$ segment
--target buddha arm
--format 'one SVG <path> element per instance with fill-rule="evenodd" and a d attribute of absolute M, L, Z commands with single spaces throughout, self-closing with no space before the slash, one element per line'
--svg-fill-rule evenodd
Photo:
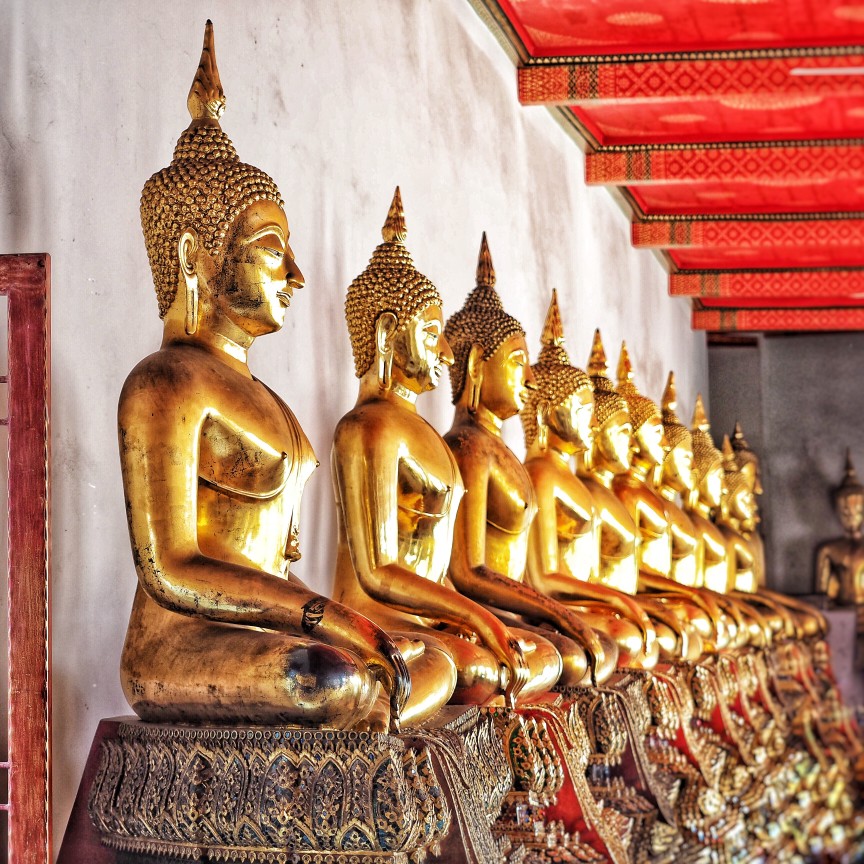
<path fill-rule="evenodd" d="M 833 567 L 830 550 L 824 546 L 817 549 L 815 571 L 816 572 L 815 589 L 816 593 L 828 594 L 833 571 Z"/>
<path fill-rule="evenodd" d="M 336 431 L 332 453 L 332 474 L 343 529 L 346 535 L 356 576 L 364 591 L 379 602 L 407 613 L 436 619 L 476 634 L 495 656 L 511 673 L 506 693 L 514 699 L 528 679 L 528 669 L 518 642 L 492 613 L 446 586 L 423 578 L 399 563 L 398 492 L 398 447 L 389 447 L 378 429 L 374 430 L 374 440 L 368 440 L 367 431 L 362 424 L 343 420 Z"/>
<path fill-rule="evenodd" d="M 666 577 L 648 573 L 640 570 L 639 579 L 641 588 L 647 588 L 664 593 L 681 595 L 704 611 L 716 625 L 722 617 L 722 613 L 715 599 L 705 590 L 683 585 Z"/>
<path fill-rule="evenodd" d="M 827 635 L 829 628 L 828 623 L 824 615 L 817 609 L 813 606 L 788 595 L 778 593 L 763 587 L 759 589 L 758 594 L 776 603 L 801 614 L 815 618 L 822 635 Z"/>
<path fill-rule="evenodd" d="M 486 546 L 488 463 L 481 458 L 461 459 L 456 454 L 466 491 L 457 515 L 450 569 L 450 577 L 459 591 L 479 602 L 550 624 L 579 643 L 592 658 L 592 677 L 605 661 L 605 654 L 597 634 L 573 612 L 561 604 L 539 593 L 527 585 L 508 578 L 486 566 Z"/>
<path fill-rule="evenodd" d="M 203 555 L 198 544 L 197 505 L 199 440 L 207 409 L 196 402 L 194 393 L 207 391 L 193 381 L 184 386 L 179 385 L 172 370 L 160 380 L 159 373 L 128 380 L 121 396 L 118 421 L 121 462 L 128 523 L 137 572 L 142 589 L 160 606 L 180 614 L 205 618 L 218 622 L 258 627 L 299 635 L 312 635 L 320 641 L 355 652 L 390 688 L 391 697 L 401 705 L 408 696 L 411 681 L 405 663 L 394 643 L 380 628 L 358 613 L 307 589 L 297 580 L 290 581 L 264 571 Z"/>
<path fill-rule="evenodd" d="M 657 635 L 649 618 L 633 598 L 608 586 L 586 581 L 593 574 L 585 573 L 585 580 L 561 572 L 560 567 L 557 525 L 555 516 L 558 493 L 556 484 L 541 476 L 531 475 L 539 507 L 531 528 L 527 574 L 527 580 L 534 589 L 562 603 L 579 603 L 587 600 L 604 603 L 637 626 L 643 635 L 643 647 L 648 651 Z M 599 535 L 592 530 L 597 547 L 599 554 Z M 593 519 L 593 514 L 587 512 L 586 519 Z"/>

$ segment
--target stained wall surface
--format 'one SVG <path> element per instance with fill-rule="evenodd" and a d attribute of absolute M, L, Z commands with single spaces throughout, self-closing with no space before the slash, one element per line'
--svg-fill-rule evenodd
<path fill-rule="evenodd" d="M 721 431 L 730 430 L 737 416 L 742 421 L 748 441 L 761 454 L 764 494 L 761 506 L 770 586 L 794 594 L 808 594 L 814 590 L 813 552 L 820 541 L 842 535 L 842 529 L 834 514 L 830 491 L 842 481 L 847 446 L 858 468 L 864 472 L 864 395 L 861 384 L 864 361 L 864 335 L 857 333 L 833 333 L 760 338 L 754 347 L 712 347 L 709 352 L 713 416 L 722 424 Z"/>
<path fill-rule="evenodd" d="M 222 122 L 242 158 L 267 170 L 281 187 L 292 232 L 292 246 L 308 282 L 291 307 L 284 330 L 252 347 L 251 370 L 288 399 L 323 462 L 304 496 L 298 575 L 319 591 L 330 589 L 335 527 L 328 464 L 332 428 L 357 396 L 342 308 L 345 289 L 375 248 L 395 184 L 401 184 L 414 262 L 442 289 L 446 312 L 456 310 L 471 287 L 481 231 L 487 230 L 506 308 L 526 326 L 530 346 L 537 346 L 550 291 L 558 287 L 572 358 L 585 362 L 594 326 L 599 326 L 615 358 L 622 337 L 629 343 L 643 391 L 658 398 L 668 369 L 676 369 L 685 414 L 708 377 L 704 337 L 690 332 L 688 303 L 667 297 L 665 273 L 652 255 L 629 247 L 629 223 L 605 191 L 585 188 L 583 156 L 544 109 L 521 109 L 515 100 L 515 69 L 465 0 L 324 0 L 218 4 L 156 0 L 144 4 L 5 0 L 0 45 L 0 253 L 48 251 L 53 255 L 54 659 L 56 832 L 62 835 L 97 719 L 127 712 L 116 671 L 135 582 L 127 535 L 117 451 L 115 410 L 123 379 L 135 363 L 159 345 L 161 329 L 138 219 L 138 199 L 145 179 L 169 162 L 175 141 L 188 122 L 185 99 L 197 65 L 205 18 L 215 18 L 218 63 L 229 104 Z M 449 425 L 451 410 L 447 385 L 425 398 L 421 410 L 443 433 Z M 519 425 L 514 420 L 509 439 L 519 448 Z"/>

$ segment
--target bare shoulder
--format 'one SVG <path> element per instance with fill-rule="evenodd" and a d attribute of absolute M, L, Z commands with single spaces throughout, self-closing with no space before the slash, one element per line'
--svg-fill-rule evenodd
<path fill-rule="evenodd" d="M 138 363 L 128 375 L 122 388 L 119 403 L 119 414 L 122 422 L 123 418 L 152 410 L 157 405 L 162 412 L 180 409 L 187 405 L 191 411 L 206 393 L 213 392 L 214 361 L 203 352 L 187 346 L 170 346 L 161 348 Z"/>
<path fill-rule="evenodd" d="M 343 416 L 339 421 L 334 432 L 334 452 L 338 455 L 342 448 L 354 445 L 361 447 L 367 456 L 383 449 L 389 449 L 389 443 L 395 436 L 388 434 L 388 430 L 397 428 L 400 422 L 404 422 L 404 418 L 395 415 L 398 410 L 384 400 L 367 402 L 357 406 Z"/>

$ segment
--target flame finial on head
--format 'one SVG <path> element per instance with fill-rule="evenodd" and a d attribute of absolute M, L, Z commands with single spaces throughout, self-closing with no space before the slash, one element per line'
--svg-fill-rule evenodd
<path fill-rule="evenodd" d="M 622 341 L 621 350 L 617 371 L 618 381 L 618 391 L 626 401 L 629 410 L 634 432 L 640 429 L 645 423 L 654 418 L 659 419 L 661 415 L 659 407 L 654 401 L 640 393 L 635 383 L 632 363 L 626 342 Z"/>
<path fill-rule="evenodd" d="M 738 466 L 729 436 L 724 434 L 722 445 L 723 464 L 726 471 L 738 471 Z"/>
<path fill-rule="evenodd" d="M 847 447 L 844 476 L 844 481 L 857 481 L 857 475 L 856 470 L 852 461 L 851 452 L 851 448 Z"/>
<path fill-rule="evenodd" d="M 705 410 L 703 399 L 700 392 L 696 399 L 692 423 L 693 429 L 698 429 L 705 432 L 709 432 L 710 426 Z"/>
<path fill-rule="evenodd" d="M 400 187 L 397 185 L 395 189 L 391 204 L 384 224 L 382 228 L 382 236 L 385 242 L 392 243 L 404 243 L 407 236 L 407 228 L 405 223 L 403 206 L 401 196 Z"/>
<path fill-rule="evenodd" d="M 538 417 L 559 406 L 570 396 L 584 390 L 592 391 L 592 381 L 584 371 L 572 366 L 564 346 L 564 331 L 557 300 L 557 292 L 553 289 L 541 339 L 542 346 L 537 362 L 532 366 L 537 386 L 530 391 L 524 408 L 521 413 L 526 444 L 530 446 L 537 438 L 539 431 Z"/>
<path fill-rule="evenodd" d="M 633 368 L 629 353 L 626 345 L 626 341 L 622 340 L 617 371 L 617 376 L 619 385 L 627 383 L 633 384 L 634 379 Z"/>
<path fill-rule="evenodd" d="M 668 376 L 667 383 L 662 396 L 662 405 L 663 411 L 672 413 L 676 412 L 677 406 L 677 390 L 675 382 L 674 372 L 670 371 Z"/>
<path fill-rule="evenodd" d="M 834 491 L 835 500 L 842 497 L 847 497 L 853 495 L 864 495 L 864 488 L 858 480 L 856 470 L 852 461 L 851 453 L 851 449 L 847 447 L 846 454 L 844 476 L 840 484 Z"/>
<path fill-rule="evenodd" d="M 543 331 L 541 337 L 541 344 L 544 346 L 561 346 L 564 342 L 564 336 L 563 327 L 557 297 L 557 290 L 553 288 L 552 297 L 545 321 Z"/>
<path fill-rule="evenodd" d="M 450 368 L 451 385 L 454 405 L 463 393 L 466 381 L 468 358 L 473 346 L 478 345 L 482 350 L 482 360 L 488 360 L 511 336 L 526 335 L 522 325 L 514 318 L 505 312 L 499 295 L 495 289 L 496 278 L 485 232 L 482 236 L 476 271 L 476 284 L 460 310 L 450 316 L 445 326 L 444 334 L 454 353 L 454 363 Z"/>
<path fill-rule="evenodd" d="M 204 42 L 198 68 L 187 99 L 187 105 L 192 121 L 192 125 L 217 125 L 225 109 L 226 99 L 222 86 L 216 61 L 213 28 L 212 21 L 208 19 L 205 26 Z"/>
<path fill-rule="evenodd" d="M 677 391 L 674 372 L 670 371 L 662 398 L 662 420 L 667 440 L 672 449 L 681 444 L 692 448 L 692 436 L 689 428 L 682 423 L 677 413 Z"/>
<path fill-rule="evenodd" d="M 496 283 L 496 278 L 494 266 L 488 244 L 485 230 L 482 235 L 476 271 L 476 285 L 484 287 L 493 288 Z"/>
<path fill-rule="evenodd" d="M 704 403 L 700 392 L 697 397 L 694 409 L 691 434 L 694 460 L 693 464 L 695 479 L 698 485 L 711 469 L 718 465 L 722 465 L 722 454 L 717 448 L 710 433 L 710 425 L 704 407 Z"/>
<path fill-rule="evenodd" d="M 596 328 L 594 335 L 587 368 L 588 374 L 592 376 L 606 376 L 608 371 L 608 365 L 606 355 L 599 328 Z"/>
<path fill-rule="evenodd" d="M 432 282 L 416 269 L 410 253 L 403 242 L 407 234 L 400 190 L 397 185 L 382 230 L 383 242 L 376 247 L 365 270 L 353 280 L 347 291 L 345 309 L 357 377 L 362 377 L 373 364 L 376 349 L 375 332 L 377 318 L 386 311 L 396 316 L 398 330 L 404 330 L 413 316 L 429 306 L 441 306 L 440 294 Z"/>

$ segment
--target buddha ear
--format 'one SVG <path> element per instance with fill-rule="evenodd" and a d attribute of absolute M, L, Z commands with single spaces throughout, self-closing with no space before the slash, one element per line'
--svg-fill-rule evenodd
<path fill-rule="evenodd" d="M 197 234 L 194 230 L 187 230 L 182 233 L 178 243 L 178 256 L 180 264 L 180 271 L 185 283 L 186 291 L 185 318 L 185 330 L 188 335 L 194 335 L 198 327 L 198 306 L 199 302 L 198 289 L 198 277 L 196 268 L 200 246 Z"/>
<path fill-rule="evenodd" d="M 377 366 L 377 373 L 379 388 L 384 391 L 389 390 L 392 378 L 392 369 L 395 337 L 398 322 L 396 317 L 392 312 L 386 311 L 378 316 L 375 323 L 375 339 Z"/>
<path fill-rule="evenodd" d="M 199 239 L 197 233 L 192 229 L 188 229 L 181 233 L 178 243 L 178 256 L 182 275 L 187 278 L 193 275 L 197 261 L 199 246 Z"/>
<path fill-rule="evenodd" d="M 476 342 L 470 350 L 467 363 L 467 380 L 465 385 L 468 389 L 468 397 L 467 406 L 470 413 L 474 413 L 479 405 L 485 365 L 483 357 L 483 347 Z"/>

